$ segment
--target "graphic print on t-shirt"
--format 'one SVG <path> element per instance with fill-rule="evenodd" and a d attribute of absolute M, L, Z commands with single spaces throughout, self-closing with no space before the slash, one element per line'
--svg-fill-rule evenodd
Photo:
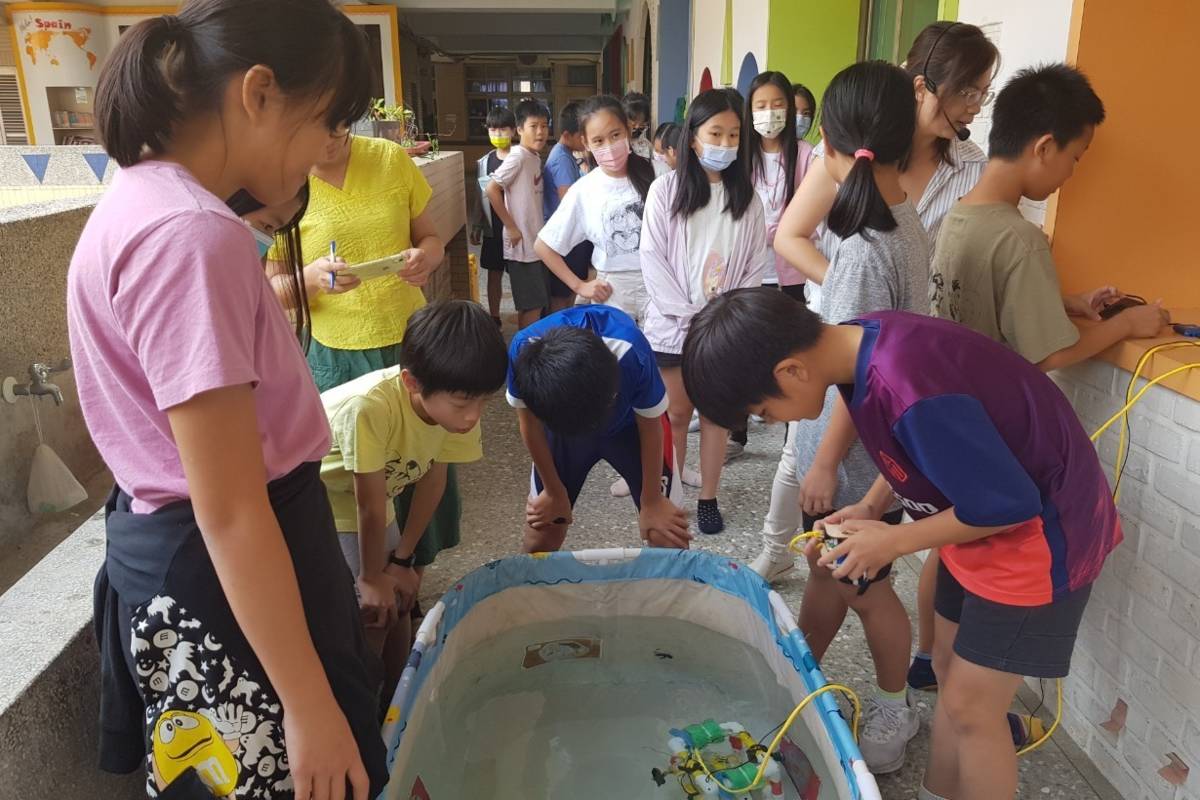
<path fill-rule="evenodd" d="M 960 311 L 961 307 L 962 286 L 959 278 L 954 278 L 951 282 L 949 293 L 947 294 L 944 275 L 940 272 L 932 272 L 930 279 L 930 298 L 931 312 L 938 316 L 948 315 L 948 318 L 956 322 L 962 322 Z"/>
<path fill-rule="evenodd" d="M 603 226 L 606 238 L 603 248 L 609 259 L 621 256 L 636 255 L 639 251 L 644 203 L 641 199 L 631 200 L 618 198 L 615 202 L 608 203 L 604 209 Z"/>
<path fill-rule="evenodd" d="M 386 462 L 384 471 L 388 497 L 394 497 L 401 493 L 405 488 L 419 481 L 429 470 L 434 462 L 431 458 L 423 467 L 417 460 L 398 458 Z"/>
<path fill-rule="evenodd" d="M 706 300 L 710 300 L 716 297 L 727 265 L 723 255 L 712 250 L 705 260 L 703 270 L 703 289 Z"/>

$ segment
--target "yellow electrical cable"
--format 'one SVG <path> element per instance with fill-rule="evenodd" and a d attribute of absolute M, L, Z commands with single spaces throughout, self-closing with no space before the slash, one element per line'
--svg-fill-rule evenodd
<path fill-rule="evenodd" d="M 797 547 L 798 543 L 811 539 L 818 539 L 823 538 L 824 534 L 819 531 L 808 531 L 796 535 L 789 543 L 788 547 L 790 551 L 800 554 L 804 552 L 802 547 Z"/>
<path fill-rule="evenodd" d="M 1187 347 L 1200 347 L 1200 342 L 1190 341 L 1183 342 L 1175 341 L 1151 347 L 1141 356 L 1136 365 L 1126 391 L 1125 398 L 1126 404 L 1130 403 L 1134 392 L 1134 388 L 1141 373 L 1143 367 L 1153 356 L 1159 352 Z M 1119 500 L 1120 487 L 1123 471 L 1128 458 L 1128 453 L 1126 449 L 1126 440 L 1129 434 L 1129 420 L 1128 415 L 1129 407 L 1127 406 L 1122 415 L 1122 421 L 1114 470 L 1114 502 Z"/>
<path fill-rule="evenodd" d="M 694 759 L 699 763 L 705 774 L 726 792 L 738 794 L 754 791 L 761 787 L 764 781 L 766 770 L 773 754 L 779 746 L 787 732 L 803 710 L 817 697 L 831 691 L 841 691 L 851 702 L 854 709 L 851 728 L 853 737 L 856 743 L 858 738 L 858 726 L 861 714 L 861 703 L 855 692 L 847 686 L 840 684 L 827 684 L 809 694 L 795 707 L 765 751 L 754 779 L 748 787 L 736 788 L 725 785 L 709 769 L 698 748 L 692 748 L 691 753 Z"/>
<path fill-rule="evenodd" d="M 1090 437 L 1094 443 L 1109 427 L 1120 419 L 1129 409 L 1133 407 L 1150 388 L 1168 378 L 1188 370 L 1200 368 L 1200 363 L 1190 363 L 1174 368 L 1151 380 L 1134 395 L 1133 399 L 1127 403 L 1107 421 Z"/>
<path fill-rule="evenodd" d="M 1018 757 L 1022 756 L 1042 746 L 1052 735 L 1059 726 L 1062 716 L 1063 701 L 1062 682 L 1062 678 L 1057 678 L 1056 683 L 1057 697 L 1055 718 L 1049 729 L 1036 741 L 1025 746 L 1016 752 Z"/>

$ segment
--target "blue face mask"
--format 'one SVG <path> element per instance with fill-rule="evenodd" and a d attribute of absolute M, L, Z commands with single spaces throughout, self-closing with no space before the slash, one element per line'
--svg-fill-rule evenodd
<path fill-rule="evenodd" d="M 796 134 L 798 139 L 802 139 L 807 135 L 811 128 L 813 120 L 811 116 L 798 114 L 796 116 Z"/>
<path fill-rule="evenodd" d="M 702 143 L 702 152 L 698 157 L 700 164 L 708 170 L 719 172 L 723 171 L 736 161 L 738 153 L 738 147 L 727 147 Z"/>
<path fill-rule="evenodd" d="M 260 257 L 264 259 L 271 248 L 274 242 L 274 237 L 251 226 L 251 231 L 256 241 Z"/>

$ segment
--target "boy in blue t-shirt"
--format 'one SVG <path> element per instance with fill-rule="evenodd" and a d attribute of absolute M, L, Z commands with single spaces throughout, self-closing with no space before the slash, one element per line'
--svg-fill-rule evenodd
<path fill-rule="evenodd" d="M 666 393 L 651 347 L 631 318 L 617 308 L 589 304 L 564 310 L 528 326 L 515 336 L 509 348 L 508 402 L 517 409 L 522 438 L 533 460 L 530 497 L 527 503 L 523 550 L 530 553 L 560 550 L 573 516 L 573 506 L 594 464 L 605 460 L 633 487 L 641 487 L 634 495 L 642 540 L 652 546 L 686 548 L 691 540 L 685 512 L 679 507 L 680 491 L 671 445 Z"/>
<path fill-rule="evenodd" d="M 551 150 L 546 162 L 543 175 L 543 200 L 545 221 L 549 221 L 569 189 L 581 176 L 580 166 L 573 153 L 585 151 L 584 137 L 580 128 L 579 115 L 582 103 L 578 101 L 573 101 L 564 106 L 559 115 L 558 141 Z M 588 278 L 593 246 L 591 242 L 585 241 L 573 248 L 563 259 L 576 277 L 585 282 Z M 550 286 L 550 309 L 552 313 L 575 305 L 575 293 L 560 279 L 551 272 L 548 279 Z"/>
<path fill-rule="evenodd" d="M 863 500 L 832 514 L 825 523 L 840 525 L 847 539 L 819 559 L 837 578 L 872 579 L 900 556 L 939 546 L 942 560 L 937 578 L 934 662 L 941 683 L 921 800 L 970 797 L 1012 798 L 1017 786 L 1016 756 L 1006 715 L 1023 677 L 1060 678 L 1068 673 L 1076 634 L 1092 587 L 1108 555 L 1122 540 L 1121 526 L 1098 456 L 1066 397 L 1042 371 L 1009 348 L 951 322 L 898 312 L 879 312 L 839 325 L 825 325 L 811 312 L 770 288 L 730 292 L 709 303 L 693 320 L 683 351 L 684 384 L 703 416 L 726 427 L 751 413 L 779 421 L 816 418 L 828 387 L 838 386 L 862 443 L 881 473 Z M 897 499 L 916 521 L 902 526 L 887 525 L 878 519 Z"/>

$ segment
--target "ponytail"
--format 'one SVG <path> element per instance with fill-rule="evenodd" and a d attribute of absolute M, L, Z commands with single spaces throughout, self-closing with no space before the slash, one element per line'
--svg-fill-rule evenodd
<path fill-rule="evenodd" d="M 911 81 L 904 71 L 883 61 L 869 61 L 855 64 L 843 70 L 834 77 L 825 93 L 821 112 L 826 151 L 855 156 L 855 162 L 839 189 L 827 221 L 828 229 L 843 239 L 873 231 L 887 232 L 896 228 L 897 224 L 875 181 L 872 164 L 898 166 L 910 151 L 916 123 L 916 106 Z"/>
<path fill-rule="evenodd" d="M 631 151 L 627 163 L 626 169 L 630 181 L 644 203 L 647 197 L 649 187 L 656 177 L 653 165 L 648 159 Z"/>
<path fill-rule="evenodd" d="M 860 233 L 868 238 L 867 230 L 886 232 L 896 228 L 897 224 L 889 207 L 879 190 L 872 169 L 872 159 L 860 154 L 840 187 L 826 221 L 828 229 L 844 240 Z"/>
<path fill-rule="evenodd" d="M 372 68 L 363 35 L 331 0 L 189 0 L 178 13 L 143 20 L 122 34 L 99 76 L 95 102 L 98 127 L 107 153 L 123 168 L 137 163 L 147 153 L 160 154 L 167 149 L 175 127 L 188 117 L 220 110 L 229 81 L 256 65 L 270 69 L 282 94 L 290 101 L 325 102 L 324 108 L 314 107 L 331 131 L 360 119 L 369 107 Z"/>
<path fill-rule="evenodd" d="M 141 21 L 133 26 L 120 37 L 99 79 L 95 101 L 98 129 L 107 152 L 121 167 L 129 167 L 141 159 L 144 147 L 156 153 L 162 151 L 173 127 L 181 117 L 180 98 L 168 77 L 184 58 L 181 41 L 186 34 L 176 17 L 167 15 Z"/>

